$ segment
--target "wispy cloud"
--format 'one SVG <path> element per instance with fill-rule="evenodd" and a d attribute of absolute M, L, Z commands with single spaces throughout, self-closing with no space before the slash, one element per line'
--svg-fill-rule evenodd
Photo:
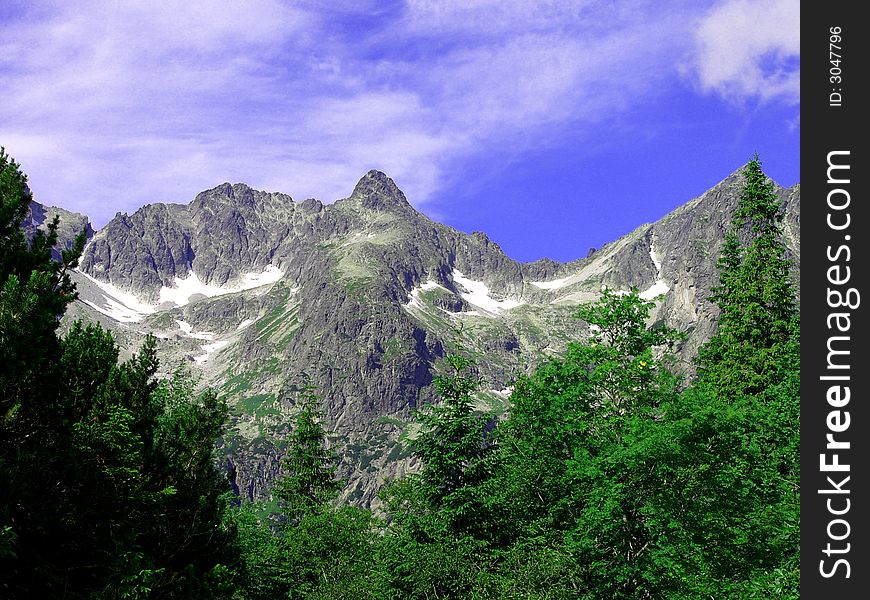
<path fill-rule="evenodd" d="M 634 108 L 680 83 L 679 66 L 696 41 L 691 25 L 700 22 L 698 71 L 701 88 L 732 96 L 789 97 L 793 74 L 766 69 L 759 56 L 791 57 L 795 43 L 789 35 L 765 37 L 737 31 L 728 19 L 785 18 L 761 16 L 757 4 L 732 1 L 714 9 L 686 0 L 662 2 L 493 1 L 373 3 L 342 4 L 269 0 L 138 3 L 87 0 L 36 9 L 28 3 L 8 3 L 0 20 L 0 142 L 24 165 L 39 200 L 87 212 L 100 226 L 117 211 L 131 211 L 149 201 L 188 201 L 196 192 L 227 180 L 329 201 L 348 194 L 357 178 L 372 167 L 388 171 L 418 206 L 437 197 L 466 160 L 486 156 L 508 159 L 581 130 L 591 139 L 604 135 L 612 122 L 630 119 Z M 776 3 L 779 11 L 790 16 L 788 2 Z M 741 75 L 748 64 L 757 74 Z"/>
<path fill-rule="evenodd" d="M 799 57 L 800 53 L 800 0 L 726 0 L 713 9 L 701 22 L 696 35 L 698 47 L 697 66 L 700 85 L 706 91 L 713 91 L 732 101 L 741 102 L 748 100 L 770 101 L 776 100 L 794 104 L 799 103 L 800 81 Z"/>

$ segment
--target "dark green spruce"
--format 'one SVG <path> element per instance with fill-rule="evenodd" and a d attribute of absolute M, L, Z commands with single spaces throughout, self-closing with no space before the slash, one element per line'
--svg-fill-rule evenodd
<path fill-rule="evenodd" d="M 51 251 L 57 241 L 57 218 L 28 242 L 20 226 L 32 197 L 18 165 L 0 150 L 0 596 L 14 598 L 224 598 L 231 580 L 230 531 L 222 527 L 227 482 L 216 468 L 213 449 L 227 416 L 226 406 L 210 393 L 195 395 L 193 382 L 182 370 L 170 379 L 157 381 L 156 341 L 150 337 L 132 359 L 122 363 L 113 337 L 96 325 L 74 324 L 64 336 L 58 336 L 59 319 L 76 294 L 68 272 L 75 267 L 86 238 L 83 231 L 72 249 L 61 253 L 61 262 L 53 260 Z"/>

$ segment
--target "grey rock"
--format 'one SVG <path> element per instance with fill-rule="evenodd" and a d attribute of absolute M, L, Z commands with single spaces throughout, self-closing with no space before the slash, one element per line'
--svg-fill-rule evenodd
<path fill-rule="evenodd" d="M 55 260 L 61 260 L 61 250 L 68 250 L 72 248 L 76 238 L 82 231 L 86 231 L 86 236 L 89 241 L 94 234 L 89 220 L 86 216 L 59 208 L 43 205 L 38 202 L 31 200 L 28 214 L 22 224 L 26 236 L 31 240 L 38 229 L 47 233 L 49 224 L 53 221 L 55 216 L 59 217 L 58 236 L 58 245 L 51 251 Z"/>

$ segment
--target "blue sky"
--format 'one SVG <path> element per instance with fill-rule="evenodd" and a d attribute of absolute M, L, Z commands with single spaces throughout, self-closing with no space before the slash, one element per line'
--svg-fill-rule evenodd
<path fill-rule="evenodd" d="M 377 168 L 394 178 L 412 204 L 427 215 L 465 231 L 483 230 L 513 258 L 570 260 L 664 214 L 720 181 L 758 152 L 767 173 L 784 186 L 799 182 L 799 0 L 518 1 L 508 0 L 334 2 L 262 0 L 133 2 L 82 0 L 74 3 L 4 0 L 0 14 L 0 143 L 23 166 L 38 201 L 88 214 L 99 228 L 117 212 L 131 212 L 149 202 L 188 202 L 200 191 L 228 181 L 330 202 L 347 195 L 367 170 Z"/>

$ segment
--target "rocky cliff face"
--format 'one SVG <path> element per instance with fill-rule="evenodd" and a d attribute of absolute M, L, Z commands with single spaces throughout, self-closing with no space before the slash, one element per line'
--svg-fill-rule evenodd
<path fill-rule="evenodd" d="M 372 503 L 383 480 L 414 468 L 404 442 L 414 435 L 413 410 L 435 399 L 430 384 L 438 363 L 461 328 L 463 348 L 475 361 L 484 384 L 478 399 L 482 409 L 505 412 L 512 379 L 586 334 L 583 324 L 571 318 L 577 304 L 595 299 L 603 286 L 621 289 L 636 287 L 648 298 L 658 297 L 655 318 L 686 332 L 685 369 L 691 371 L 690 358 L 712 331 L 716 308 L 707 300 L 717 279 L 715 265 L 742 181 L 738 173 L 655 223 L 646 225 L 584 258 L 564 265 L 548 260 L 522 264 L 510 259 L 484 233 L 464 234 L 417 213 L 388 176 L 373 170 L 362 178 L 349 197 L 328 205 L 226 183 L 200 194 L 188 205 L 148 205 L 131 216 L 120 214 L 94 236 L 85 251 L 77 279 L 81 297 L 68 316 L 97 320 L 114 331 L 126 353 L 135 350 L 146 332 L 157 336 L 165 370 L 186 363 L 231 403 L 234 421 L 221 447 L 240 494 L 255 498 L 268 497 L 300 390 L 312 386 L 320 396 L 342 461 L 341 475 L 350 481 L 344 496 L 353 502 Z M 777 190 L 786 205 L 786 237 L 795 259 L 799 260 L 799 188 Z"/>
<path fill-rule="evenodd" d="M 78 213 L 74 213 L 60 208 L 46 206 L 31 200 L 28 214 L 22 224 L 26 236 L 31 240 L 37 230 L 47 231 L 49 225 L 55 217 L 59 217 L 58 237 L 58 243 L 52 253 L 56 261 L 61 259 L 60 251 L 70 249 L 73 245 L 76 237 L 81 231 L 85 231 L 89 240 L 94 233 L 88 218 Z"/>

